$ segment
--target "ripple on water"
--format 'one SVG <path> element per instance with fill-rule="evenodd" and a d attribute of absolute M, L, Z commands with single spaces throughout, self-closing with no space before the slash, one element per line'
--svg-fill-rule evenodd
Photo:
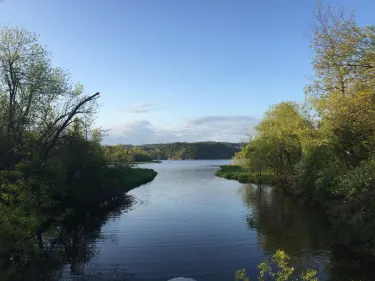
<path fill-rule="evenodd" d="M 196 281 L 196 280 L 189 278 L 182 277 L 178 277 L 176 278 L 170 279 L 167 281 Z"/>

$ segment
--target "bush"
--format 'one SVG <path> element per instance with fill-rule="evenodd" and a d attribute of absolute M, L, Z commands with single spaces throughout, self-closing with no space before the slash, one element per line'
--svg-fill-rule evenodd
<path fill-rule="evenodd" d="M 336 156 L 332 148 L 325 144 L 310 147 L 309 151 L 295 167 L 295 173 L 293 177 L 293 193 L 301 195 L 305 195 L 312 198 L 314 197 L 323 199 L 334 196 L 334 190 L 337 183 L 337 175 L 344 172 L 346 169 Z"/>
<path fill-rule="evenodd" d="M 215 175 L 226 179 L 237 180 L 242 183 L 250 183 L 261 184 L 270 184 L 274 182 L 275 182 L 275 178 L 272 173 L 267 172 L 263 172 L 261 176 L 257 173 L 250 173 L 245 169 L 240 166 L 236 165 L 223 165 L 225 166 L 221 166 L 219 170 L 215 172 Z"/>
<path fill-rule="evenodd" d="M 289 262 L 290 258 L 285 252 L 281 250 L 277 250 L 273 256 L 271 260 L 262 262 L 258 267 L 260 270 L 260 274 L 258 280 L 261 281 L 269 280 L 284 281 L 319 281 L 316 277 L 317 271 L 312 269 L 307 269 L 303 271 L 299 274 L 299 277 L 295 277 L 296 273 L 294 268 Z M 235 281 L 249 281 L 245 268 L 240 270 L 236 271 L 235 276 Z M 276 266 L 276 271 L 272 270 L 275 268 Z"/>

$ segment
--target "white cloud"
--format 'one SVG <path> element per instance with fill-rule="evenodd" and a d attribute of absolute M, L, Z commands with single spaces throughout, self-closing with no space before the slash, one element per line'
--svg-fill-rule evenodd
<path fill-rule="evenodd" d="M 142 120 L 127 123 L 111 128 L 108 136 L 103 139 L 106 144 L 132 144 L 136 145 L 140 144 L 163 143 L 177 142 L 217 141 L 240 142 L 246 138 L 245 133 L 251 133 L 254 126 L 258 124 L 260 118 L 256 116 L 244 115 L 228 115 L 226 116 L 208 116 L 191 119 L 186 120 L 181 126 L 170 128 L 155 126 L 148 121 Z"/>

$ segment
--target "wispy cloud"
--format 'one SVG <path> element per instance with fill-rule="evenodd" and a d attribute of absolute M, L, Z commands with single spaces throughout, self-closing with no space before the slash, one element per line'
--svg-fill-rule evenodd
<path fill-rule="evenodd" d="M 121 110 L 122 112 L 133 113 L 146 113 L 151 112 L 156 110 L 155 106 L 151 105 L 153 104 L 143 103 L 137 103 L 139 104 L 135 104 L 129 107 L 123 108 Z"/>
<path fill-rule="evenodd" d="M 203 141 L 219 141 L 240 142 L 246 138 L 246 133 L 252 133 L 253 129 L 259 122 L 260 118 L 256 116 L 246 115 L 229 115 L 225 116 L 206 116 L 197 118 L 189 119 L 184 122 L 179 126 L 172 128 L 168 128 L 160 126 L 155 126 L 147 120 L 141 120 L 123 124 L 117 127 L 113 127 L 104 141 L 108 144 L 119 144 L 117 143 L 130 144 L 163 143 L 182 141 L 190 142 Z"/>

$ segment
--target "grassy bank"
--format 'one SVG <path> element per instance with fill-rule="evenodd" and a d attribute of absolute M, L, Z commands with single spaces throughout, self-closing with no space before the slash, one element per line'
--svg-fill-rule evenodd
<path fill-rule="evenodd" d="M 275 180 L 272 174 L 266 173 L 262 173 L 264 174 L 260 175 L 253 173 L 249 173 L 248 171 L 237 165 L 223 165 L 225 166 L 220 166 L 219 170 L 215 172 L 215 175 L 226 179 L 236 180 L 242 183 L 268 184 L 272 184 L 276 181 Z"/>
<path fill-rule="evenodd" d="M 77 213 L 87 213 L 99 207 L 103 202 L 115 199 L 134 188 L 147 183 L 153 180 L 157 174 L 153 169 L 147 169 L 136 167 L 125 166 L 117 165 L 119 166 L 106 167 L 102 174 L 94 179 L 95 175 L 89 175 L 91 178 L 82 178 L 82 181 L 76 182 L 76 188 L 71 189 L 69 201 L 64 202 L 65 207 L 73 210 Z M 92 188 L 92 193 L 85 193 L 79 190 L 79 186 L 91 184 Z"/>
<path fill-rule="evenodd" d="M 73 189 L 69 192 L 68 200 L 61 203 L 63 210 L 70 210 L 69 214 L 64 218 L 70 221 L 80 220 L 82 216 L 90 215 L 95 213 L 104 205 L 117 200 L 123 196 L 127 192 L 134 188 L 150 182 L 156 177 L 157 173 L 152 169 L 147 169 L 135 167 L 123 166 L 113 166 L 111 167 L 107 167 L 102 175 L 93 181 L 91 182 L 86 179 L 76 184 L 77 188 Z M 80 191 L 78 187 L 82 185 L 91 185 L 92 187 L 92 193 L 85 193 Z"/>
<path fill-rule="evenodd" d="M 152 169 L 138 168 L 132 168 L 129 174 L 125 174 L 126 177 L 125 177 L 123 181 L 124 185 L 124 191 L 126 192 L 134 188 L 152 181 L 156 176 L 157 172 Z"/>
<path fill-rule="evenodd" d="M 119 169 L 112 167 L 110 171 L 118 173 L 117 178 L 122 177 L 122 182 L 117 182 L 120 184 L 112 194 L 110 199 L 104 201 L 99 205 L 92 205 L 90 209 L 86 206 L 79 210 L 77 208 L 73 210 L 61 221 L 57 222 L 49 227 L 49 231 L 44 233 L 43 236 L 47 241 L 54 241 L 54 244 L 44 244 L 42 253 L 37 253 L 30 266 L 22 269 L 19 274 L 10 276 L 5 280 L 41 280 L 43 276 L 48 275 L 53 271 L 61 270 L 62 267 L 78 256 L 90 260 L 95 254 L 91 249 L 87 235 L 95 232 L 100 231 L 101 227 L 111 216 L 119 214 L 133 205 L 135 199 L 131 196 L 127 195 L 126 192 L 141 185 L 145 184 L 153 180 L 157 174 L 154 170 L 150 169 L 133 168 Z M 72 250 L 76 248 L 76 243 L 88 250 L 81 253 L 82 254 Z M 97 197 L 87 194 L 88 200 L 89 201 Z M 0 267 L 0 276 L 4 276 L 4 269 Z M 99 197 L 97 203 L 105 197 Z"/>

